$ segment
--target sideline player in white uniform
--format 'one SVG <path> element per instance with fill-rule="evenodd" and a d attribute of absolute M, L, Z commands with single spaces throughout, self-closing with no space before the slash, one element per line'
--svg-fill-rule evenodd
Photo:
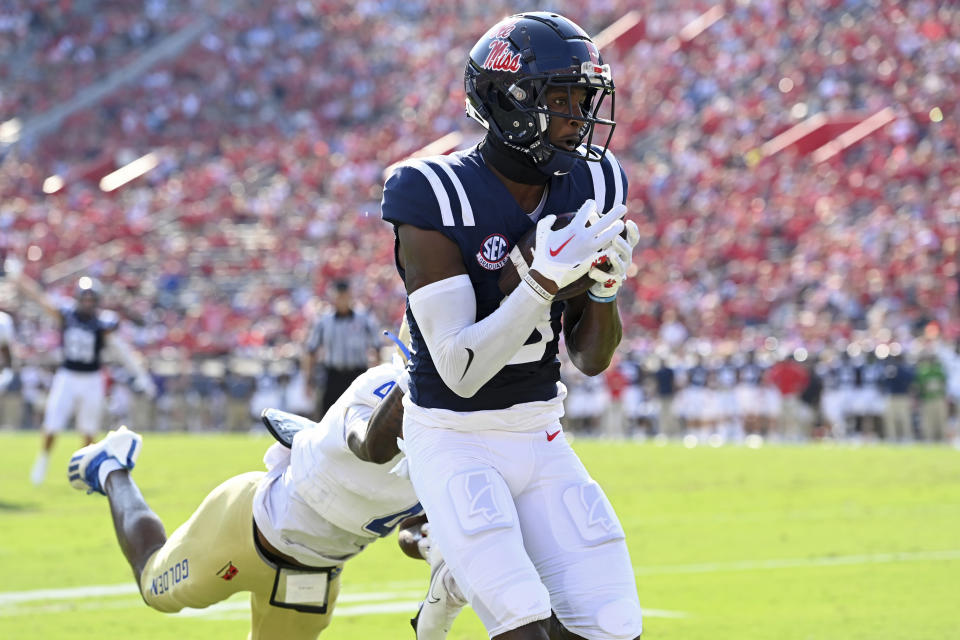
<path fill-rule="evenodd" d="M 43 292 L 38 284 L 22 272 L 22 268 L 17 261 L 7 259 L 6 271 L 21 292 L 34 302 L 60 325 L 62 361 L 54 377 L 44 413 L 42 447 L 31 473 L 31 481 L 38 486 L 45 478 L 50 454 L 57 435 L 65 429 L 72 416 L 76 416 L 77 430 L 83 434 L 86 444 L 90 444 L 100 428 L 105 402 L 105 381 L 101 370 L 103 349 L 109 348 L 136 377 L 136 386 L 152 397 L 157 392 L 154 383 L 131 347 L 114 333 L 118 326 L 118 317 L 113 311 L 98 309 L 101 296 L 100 284 L 88 276 L 80 277 L 75 289 L 75 303 L 71 306 L 58 306 Z"/>
<path fill-rule="evenodd" d="M 611 72 L 586 32 L 556 13 L 537 12 L 512 16 L 495 25 L 471 50 L 465 73 L 468 113 L 488 129 L 479 147 L 445 156 L 411 160 L 393 172 L 384 189 L 382 216 L 395 226 L 397 266 L 408 293 L 407 319 L 413 339 L 410 392 L 404 401 L 404 439 L 412 480 L 447 566 L 493 639 L 543 640 L 549 637 L 632 640 L 641 634 L 641 609 L 623 530 L 602 490 L 589 475 L 563 435 L 559 421 L 565 389 L 559 382 L 558 340 L 561 330 L 573 364 L 591 376 L 606 370 L 623 334 L 616 299 L 640 233 L 632 222 L 625 224 L 626 177 L 601 134 L 599 147 L 592 145 L 595 128 L 614 124 L 599 115 L 613 91 Z M 520 238 L 535 227 L 533 260 L 518 286 L 506 295 L 499 287 L 500 272 Z M 588 274 L 596 280 L 588 292 L 562 301 L 554 298 L 558 290 Z M 553 229 L 554 215 L 578 211 L 566 228 Z M 610 274 L 591 267 L 603 256 L 610 262 Z"/>
<path fill-rule="evenodd" d="M 122 427 L 101 441 L 75 452 L 68 473 L 73 487 L 107 495 L 119 544 L 135 575 L 146 605 L 169 614 L 185 607 L 204 608 L 243 590 L 251 592 L 251 640 L 314 639 L 329 623 L 338 593 L 343 564 L 378 538 L 390 534 L 400 522 L 422 511 L 409 479 L 392 471 L 402 460 L 396 441 L 400 423 L 403 370 L 396 365 L 381 365 L 370 369 L 355 380 L 319 423 L 275 410 L 267 410 L 263 417 L 278 440 L 263 457 L 269 471 L 244 473 L 229 479 L 212 491 L 188 520 L 167 539 L 161 520 L 150 510 L 130 474 L 141 448 L 142 437 Z"/>

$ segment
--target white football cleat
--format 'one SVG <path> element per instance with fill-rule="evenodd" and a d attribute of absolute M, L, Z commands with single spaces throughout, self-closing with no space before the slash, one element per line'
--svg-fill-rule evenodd
<path fill-rule="evenodd" d="M 105 438 L 98 442 L 86 446 L 76 451 L 71 458 L 68 469 L 68 476 L 71 486 L 79 490 L 86 490 L 88 494 L 95 491 L 105 495 L 105 491 L 100 483 L 99 472 L 100 465 L 110 459 L 116 460 L 123 469 L 133 469 L 142 447 L 142 436 L 129 430 L 124 425 L 115 431 L 110 431 Z"/>
<path fill-rule="evenodd" d="M 30 479 L 35 486 L 38 486 L 42 484 L 45 478 L 48 465 L 49 457 L 45 452 L 40 454 L 39 454 L 31 470 Z"/>
<path fill-rule="evenodd" d="M 446 563 L 437 550 L 433 548 L 431 555 L 434 562 L 428 591 L 415 618 L 410 621 L 415 631 L 417 640 L 444 640 L 449 632 L 455 619 L 467 602 L 460 592 Z"/>

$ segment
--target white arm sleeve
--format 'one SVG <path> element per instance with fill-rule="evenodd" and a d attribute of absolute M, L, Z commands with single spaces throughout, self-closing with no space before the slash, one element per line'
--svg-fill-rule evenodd
<path fill-rule="evenodd" d="M 463 274 L 432 283 L 409 294 L 410 308 L 428 348 L 434 364 L 447 387 L 461 397 L 469 398 L 506 365 L 528 338 L 538 322 L 542 320 L 550 304 L 523 282 L 504 300 L 499 308 L 481 321 L 476 322 L 476 297 L 468 275 Z"/>
<path fill-rule="evenodd" d="M 138 377 L 147 375 L 147 371 L 138 359 L 134 356 L 132 348 L 121 338 L 113 333 L 108 333 L 105 337 L 105 342 L 114 354 L 131 373 Z"/>

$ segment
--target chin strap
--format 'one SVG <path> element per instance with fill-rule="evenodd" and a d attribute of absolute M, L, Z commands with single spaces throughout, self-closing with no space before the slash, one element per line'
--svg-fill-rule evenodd
<path fill-rule="evenodd" d="M 547 184 L 552 174 L 546 173 L 521 152 L 513 150 L 503 143 L 488 135 L 480 145 L 480 151 L 484 161 L 508 178 L 522 184 L 537 185 Z"/>

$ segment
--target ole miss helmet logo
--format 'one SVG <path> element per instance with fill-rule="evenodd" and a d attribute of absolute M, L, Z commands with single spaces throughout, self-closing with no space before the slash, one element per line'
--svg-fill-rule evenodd
<path fill-rule="evenodd" d="M 519 71 L 521 67 L 520 57 L 521 53 L 513 51 L 509 41 L 501 39 L 495 39 L 488 44 L 490 50 L 487 57 L 484 61 L 481 66 L 486 69 L 494 71 L 507 71 L 515 73 Z"/>
<path fill-rule="evenodd" d="M 492 38 L 488 46 L 490 50 L 481 66 L 486 69 L 494 71 L 506 71 L 516 73 L 521 69 L 520 53 L 514 51 L 508 38 L 515 28 L 518 19 L 504 21 L 496 26 L 491 30 Z"/>
<path fill-rule="evenodd" d="M 488 270 L 498 270 L 505 264 L 508 253 L 509 242 L 503 234 L 496 233 L 485 238 L 481 245 L 480 251 L 476 255 L 478 263 L 484 268 Z"/>

